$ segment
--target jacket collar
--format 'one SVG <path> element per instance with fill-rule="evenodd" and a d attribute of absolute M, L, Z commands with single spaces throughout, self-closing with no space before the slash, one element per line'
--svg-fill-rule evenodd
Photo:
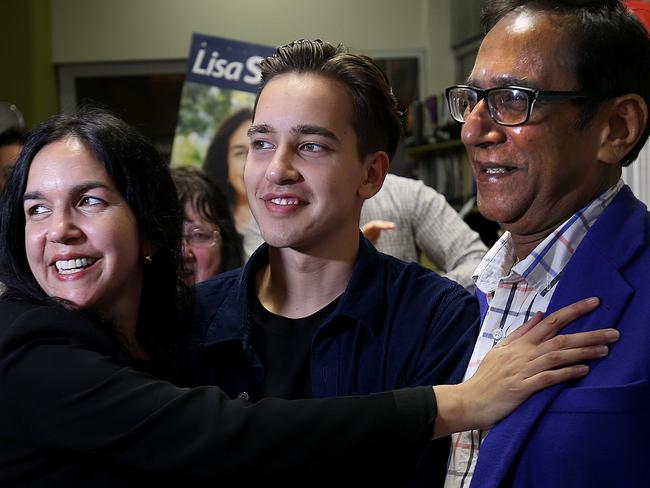
<path fill-rule="evenodd" d="M 387 279 L 387 269 L 382 264 L 379 251 L 360 233 L 359 249 L 350 281 L 330 319 L 339 315 L 344 316 L 367 327 L 376 334 L 382 330 L 387 304 L 384 298 Z"/>
<path fill-rule="evenodd" d="M 363 324 L 376 333 L 382 329 L 386 306 L 383 296 L 385 292 L 386 268 L 380 265 L 379 253 L 369 241 L 360 234 L 359 248 L 350 281 L 333 313 L 322 326 L 326 327 L 336 316 L 344 316 L 356 322 Z M 214 314 L 207 315 L 207 326 L 202 328 L 205 332 L 204 339 L 204 346 L 212 346 L 225 341 L 242 341 L 246 351 L 250 343 L 251 325 L 249 318 L 249 310 L 248 289 L 253 285 L 256 272 L 269 263 L 268 244 L 263 243 L 251 256 L 243 268 L 232 272 L 237 274 L 237 279 L 217 307 Z M 211 298 L 208 291 L 204 296 L 204 303 L 217 303 L 217 297 Z"/>
<path fill-rule="evenodd" d="M 243 267 L 229 272 L 236 276 L 232 286 L 227 290 L 223 299 L 217 303 L 218 295 L 223 294 L 223 287 L 216 287 L 212 288 L 217 294 L 213 299 L 208 294 L 204 295 L 203 302 L 209 304 L 218 303 L 214 314 L 208 316 L 207 324 L 202 328 L 205 332 L 204 339 L 204 346 L 212 346 L 222 342 L 231 341 L 243 341 L 245 350 L 250 345 L 250 329 L 248 291 L 248 284 L 254 282 L 256 271 L 268 263 L 268 244 L 263 243 L 251 256 Z M 228 275 L 219 275 L 216 279 L 225 279 Z M 206 288 L 210 288 L 209 283 Z"/>

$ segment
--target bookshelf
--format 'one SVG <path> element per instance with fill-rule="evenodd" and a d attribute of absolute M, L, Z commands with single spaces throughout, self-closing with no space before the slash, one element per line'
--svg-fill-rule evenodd
<path fill-rule="evenodd" d="M 475 195 L 475 187 L 464 147 L 460 139 L 453 139 L 445 141 L 408 147 L 405 152 L 409 158 L 416 163 L 418 176 L 427 184 L 446 197 L 448 202 L 457 209 Z"/>
<path fill-rule="evenodd" d="M 464 146 L 459 138 L 451 140 L 422 145 L 412 146 L 406 149 L 407 156 L 416 162 L 418 175 L 424 182 L 446 197 L 448 203 L 458 211 L 471 199 L 476 196 L 476 188 Z M 471 210 L 465 214 L 463 218 L 470 227 L 477 232 L 488 248 L 494 244 L 500 235 L 500 229 L 499 224 L 487 220 L 479 213 L 474 204 Z"/>

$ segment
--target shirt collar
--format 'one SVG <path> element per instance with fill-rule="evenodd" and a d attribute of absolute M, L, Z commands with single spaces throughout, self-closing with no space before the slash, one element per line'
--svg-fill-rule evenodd
<path fill-rule="evenodd" d="M 523 280 L 530 286 L 542 293 L 555 285 L 561 273 L 585 235 L 623 186 L 624 182 L 620 178 L 617 183 L 602 193 L 577 212 L 572 215 L 542 241 L 526 258 L 517 262 L 511 233 L 506 232 L 488 252 L 475 271 L 473 278 L 477 288 L 487 295 L 494 292 L 499 282 L 513 282 Z"/>

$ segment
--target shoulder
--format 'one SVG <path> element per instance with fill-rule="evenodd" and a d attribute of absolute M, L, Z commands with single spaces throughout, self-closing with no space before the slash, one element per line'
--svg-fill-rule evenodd
<path fill-rule="evenodd" d="M 113 350 L 117 344 L 113 336 L 106 330 L 81 312 L 54 305 L 43 305 L 5 300 L 0 300 L 0 352 L 0 356 L 4 356 L 11 350 L 33 343 L 82 343 L 97 350 Z"/>
<path fill-rule="evenodd" d="M 445 302 L 467 301 L 471 302 L 475 299 L 467 290 L 454 281 L 440 275 L 432 270 L 414 262 L 406 262 L 378 252 L 380 261 L 387 270 L 387 277 L 386 282 L 391 294 L 396 293 L 400 295 L 404 301 L 418 301 L 430 304 L 441 304 Z"/>
<path fill-rule="evenodd" d="M 436 368 L 443 364 L 449 365 L 449 358 L 453 357 L 457 364 L 458 369 L 454 366 L 454 373 L 444 377 L 456 381 L 461 379 L 479 329 L 480 321 L 479 305 L 477 299 L 459 284 L 415 263 L 407 263 L 387 256 L 380 261 L 390 268 L 383 285 L 383 296 L 373 298 L 386 304 L 381 315 L 389 333 L 396 338 L 396 344 L 409 344 L 421 352 L 413 356 L 419 363 L 418 371 L 440 371 Z M 430 357 L 425 361 L 422 354 Z M 438 366 L 431 364 L 440 361 Z"/>
<path fill-rule="evenodd" d="M 222 273 L 210 279 L 196 285 L 195 290 L 194 321 L 197 322 L 209 321 L 214 314 L 223 306 L 236 307 L 240 296 L 244 289 L 242 284 L 244 279 L 243 268 L 240 268 Z"/>
<path fill-rule="evenodd" d="M 229 290 L 233 285 L 237 285 L 242 281 L 243 268 L 239 268 L 221 273 L 205 281 L 198 283 L 195 287 L 195 293 L 198 300 L 208 298 L 213 298 L 222 294 L 225 290 Z"/>

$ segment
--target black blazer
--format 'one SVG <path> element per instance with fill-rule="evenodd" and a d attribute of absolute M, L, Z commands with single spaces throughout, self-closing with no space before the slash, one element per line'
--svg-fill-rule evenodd
<path fill-rule="evenodd" d="M 430 387 L 359 397 L 289 401 L 268 399 L 253 405 L 241 400 L 231 400 L 217 387 L 180 388 L 135 368 L 112 335 L 79 313 L 59 307 L 46 307 L 0 299 L 0 486 L 126 486 L 175 481 L 194 486 L 207 482 L 234 480 L 242 484 L 275 479 L 291 484 L 314 485 L 329 479 L 350 480 L 342 472 L 351 467 L 365 479 L 372 473 L 385 481 L 413 465 L 430 436 L 436 407 Z"/>

